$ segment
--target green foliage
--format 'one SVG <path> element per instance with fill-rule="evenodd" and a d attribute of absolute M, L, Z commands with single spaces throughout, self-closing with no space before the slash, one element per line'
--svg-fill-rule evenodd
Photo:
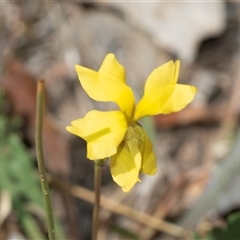
<path fill-rule="evenodd" d="M 9 191 L 14 199 L 24 199 L 29 200 L 35 203 L 40 206 L 43 205 L 39 182 L 38 177 L 36 173 L 33 168 L 33 163 L 31 158 L 29 154 L 23 145 L 21 141 L 17 135 L 13 133 L 6 133 L 7 120 L 2 115 L 0 118 L 0 153 L 1 151 L 0 160 L 0 188 L 4 189 Z"/>
<path fill-rule="evenodd" d="M 42 233 L 41 224 L 46 229 L 44 217 L 43 201 L 38 174 L 33 161 L 28 150 L 25 146 L 16 132 L 16 130 L 19 126 L 19 118 L 11 118 L 11 120 L 5 115 L 6 106 L 4 98 L 0 91 L 0 165 L 0 192 L 4 190 L 10 193 L 12 200 L 12 209 L 18 218 L 20 224 L 26 235 L 30 239 L 44 239 L 47 237 Z M 40 210 L 41 220 L 33 216 L 29 206 L 34 206 Z M 60 233 L 57 239 L 63 239 L 63 233 L 58 222 L 56 228 Z"/>
<path fill-rule="evenodd" d="M 231 240 L 235 240 L 239 239 L 240 233 L 240 227 L 239 229 L 240 223 L 240 212 L 237 212 L 230 215 L 227 220 L 227 224 L 226 228 L 214 228 L 205 238 L 204 236 L 204 240 L 227 240 L 227 239 Z M 202 240 L 203 238 L 198 235 L 195 235 L 194 240 Z"/>
<path fill-rule="evenodd" d="M 227 222 L 227 227 L 225 228 L 214 228 L 211 233 L 213 239 L 220 240 L 233 239 L 231 240 L 238 239 L 239 239 L 240 233 L 240 227 L 239 229 L 240 223 L 240 212 L 238 212 L 233 214 L 232 214 L 228 217 Z"/>

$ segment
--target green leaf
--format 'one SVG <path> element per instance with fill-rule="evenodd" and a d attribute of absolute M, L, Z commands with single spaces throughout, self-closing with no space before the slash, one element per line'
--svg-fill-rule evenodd
<path fill-rule="evenodd" d="M 40 230 L 38 225 L 37 225 L 36 221 L 28 212 L 24 212 L 24 216 L 22 218 L 22 224 L 25 231 L 28 237 L 33 240 L 36 239 L 36 240 L 39 239 L 43 240 L 46 239 L 46 238 Z"/>
<path fill-rule="evenodd" d="M 228 217 L 227 222 L 227 227 L 225 228 L 214 228 L 211 233 L 214 239 L 219 240 L 224 240 L 229 239 L 233 240 L 235 239 L 239 239 L 240 233 L 240 227 L 239 229 L 240 223 L 240 212 L 239 212 L 232 214 Z"/>
<path fill-rule="evenodd" d="M 240 212 L 238 212 L 230 215 L 227 220 L 227 226 L 224 228 L 215 228 L 211 230 L 212 231 L 207 234 L 208 235 L 203 237 L 196 233 L 194 236 L 193 240 L 235 240 L 239 239 L 240 233 L 240 227 L 239 229 L 240 223 Z"/>
<path fill-rule="evenodd" d="M 13 210 L 19 219 L 19 223 L 29 239 L 46 239 L 40 228 L 36 220 L 26 207 L 30 203 L 38 206 L 43 209 L 43 201 L 38 174 L 28 149 L 25 146 L 16 132 L 17 127 L 19 124 L 19 119 L 17 118 L 13 121 L 8 119 L 4 113 L 4 109 L 6 105 L 3 101 L 4 100 L 0 90 L 0 190 L 3 189 L 7 191 L 11 194 L 13 203 Z M 55 220 L 56 228 L 56 233 L 57 239 L 65 239 L 64 233 L 58 219 Z M 43 220 L 43 225 L 45 225 L 47 221 Z"/>

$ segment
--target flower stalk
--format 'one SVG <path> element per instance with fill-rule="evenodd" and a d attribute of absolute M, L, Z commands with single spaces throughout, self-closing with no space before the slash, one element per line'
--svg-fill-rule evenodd
<path fill-rule="evenodd" d="M 55 240 L 55 230 L 53 216 L 51 203 L 50 196 L 50 192 L 48 183 L 47 179 L 47 175 L 44 161 L 43 148 L 43 142 L 42 138 L 43 126 L 44 105 L 45 97 L 45 84 L 44 80 L 39 80 L 37 86 L 37 96 L 36 117 L 36 132 L 35 136 L 36 150 L 39 174 L 43 197 L 45 209 L 47 221 L 48 230 L 48 234 L 49 240 Z"/>
<path fill-rule="evenodd" d="M 102 172 L 102 168 L 104 164 L 104 160 L 95 160 L 94 163 L 94 187 L 95 195 L 94 202 L 94 206 L 92 220 L 92 238 L 93 240 L 97 240 L 97 236 L 99 221 L 99 217 L 100 199 L 100 195 L 101 182 Z"/>

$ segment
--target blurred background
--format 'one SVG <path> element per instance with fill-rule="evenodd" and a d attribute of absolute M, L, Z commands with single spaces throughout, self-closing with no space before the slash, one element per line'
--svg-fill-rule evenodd
<path fill-rule="evenodd" d="M 106 54 L 113 52 L 126 70 L 127 82 L 133 89 L 137 99 L 141 99 L 145 81 L 153 69 L 170 60 L 180 59 L 181 63 L 179 82 L 196 86 L 199 90 L 195 99 L 185 110 L 178 113 L 147 118 L 141 121 L 153 142 L 158 161 L 158 172 L 154 177 L 141 176 L 142 182 L 136 185 L 130 193 L 125 193 L 112 181 L 108 166 L 104 167 L 102 192 L 105 197 L 100 214 L 100 222 L 99 239 L 178 239 L 173 235 L 139 222 L 123 214 L 125 205 L 159 219 L 164 219 L 187 229 L 198 232 L 200 238 L 217 228 L 226 227 L 228 217 L 233 213 L 238 213 L 240 206 L 240 145 L 239 124 L 240 102 L 240 4 L 234 1 L 203 2 L 187 1 L 130 2 L 106 1 L 0 1 L 0 196 L 0 239 L 47 239 L 41 192 L 38 180 L 34 140 L 36 101 L 36 83 L 38 79 L 45 79 L 47 92 L 46 113 L 44 124 L 44 144 L 46 163 L 50 178 L 53 206 L 57 221 L 58 239 L 90 239 L 93 191 L 93 163 L 86 159 L 86 145 L 84 141 L 66 132 L 65 128 L 72 120 L 82 117 L 91 109 L 106 110 L 111 109 L 111 105 L 95 102 L 88 97 L 81 87 L 74 69 L 75 63 L 98 70 Z M 108 199 L 121 203 L 117 209 L 109 208 Z"/>

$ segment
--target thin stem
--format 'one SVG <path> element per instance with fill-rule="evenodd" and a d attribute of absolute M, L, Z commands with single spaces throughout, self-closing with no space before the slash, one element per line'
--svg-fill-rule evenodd
<path fill-rule="evenodd" d="M 35 138 L 36 146 L 36 150 L 38 166 L 39 173 L 41 185 L 45 209 L 47 220 L 48 232 L 49 240 L 55 240 L 55 232 L 53 216 L 51 202 L 50 197 L 50 193 L 48 184 L 46 171 L 44 162 L 43 149 L 42 131 L 43 127 L 44 102 L 45 98 L 45 85 L 44 80 L 40 80 L 38 81 L 37 90 L 37 98 L 36 119 L 36 131 Z"/>
<path fill-rule="evenodd" d="M 96 160 L 94 166 L 94 187 L 95 195 L 94 202 L 94 206 L 92 220 L 92 238 L 93 240 L 97 240 L 98 225 L 99 219 L 99 215 L 100 197 L 101 179 L 102 171 L 102 167 L 104 163 L 104 160 Z"/>

